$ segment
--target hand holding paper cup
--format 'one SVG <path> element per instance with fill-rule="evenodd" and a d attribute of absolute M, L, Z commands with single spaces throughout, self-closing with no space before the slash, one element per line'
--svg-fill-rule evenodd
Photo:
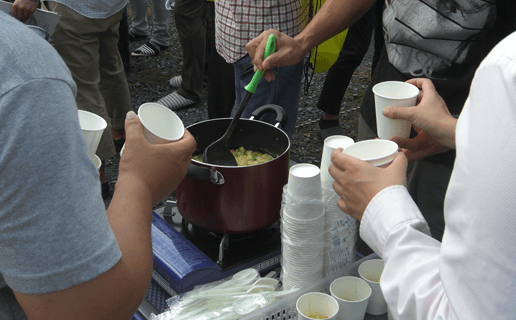
<path fill-rule="evenodd" d="M 398 152 L 398 145 L 394 142 L 389 140 L 377 139 L 373 139 L 369 140 L 364 140 L 351 145 L 342 151 L 344 153 L 367 162 L 377 167 L 384 167 L 389 165 L 393 161 L 395 157 Z"/>
<path fill-rule="evenodd" d="M 398 81 L 387 81 L 376 84 L 372 89 L 375 97 L 375 104 L 377 128 L 377 134 L 380 139 L 389 139 L 396 137 L 409 138 L 412 125 L 409 121 L 397 119 L 389 119 L 383 115 L 383 110 L 388 107 L 407 107 L 415 105 L 419 91 L 417 87 L 409 83 Z"/>

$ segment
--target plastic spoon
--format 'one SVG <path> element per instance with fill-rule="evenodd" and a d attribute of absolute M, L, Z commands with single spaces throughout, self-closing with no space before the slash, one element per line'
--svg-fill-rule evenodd
<path fill-rule="evenodd" d="M 258 84 L 264 73 L 264 71 L 256 71 L 250 83 L 245 88 L 246 90 L 243 98 L 226 132 L 221 138 L 214 142 L 206 148 L 203 154 L 202 161 L 205 163 L 227 166 L 237 166 L 236 160 L 227 144 L 229 139 L 235 128 L 242 113 L 251 97 L 255 92 Z M 276 39 L 272 33 L 269 37 L 264 53 L 264 59 L 269 55 L 275 51 L 276 43 Z"/>
<path fill-rule="evenodd" d="M 259 308 L 269 304 L 275 301 L 280 298 L 298 290 L 298 288 L 288 289 L 288 290 L 272 292 L 265 292 L 247 296 L 238 299 L 234 301 L 232 305 L 234 312 L 240 315 L 244 315 L 249 313 Z"/>

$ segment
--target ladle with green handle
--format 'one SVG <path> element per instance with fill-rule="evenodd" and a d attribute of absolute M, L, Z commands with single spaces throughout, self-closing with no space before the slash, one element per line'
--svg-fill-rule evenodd
<path fill-rule="evenodd" d="M 230 149 L 228 148 L 227 143 L 236 126 L 239 119 L 252 95 L 255 93 L 257 86 L 265 71 L 256 71 L 250 83 L 245 88 L 245 94 L 226 132 L 221 138 L 214 142 L 206 148 L 203 154 L 202 161 L 206 163 L 225 166 L 237 166 L 237 162 Z M 276 41 L 275 37 L 272 33 L 269 37 L 264 53 L 264 59 L 269 55 L 275 51 L 276 45 Z"/>

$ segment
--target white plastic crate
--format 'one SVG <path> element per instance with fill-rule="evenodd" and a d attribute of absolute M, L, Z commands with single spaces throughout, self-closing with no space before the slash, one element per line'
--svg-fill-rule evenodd
<path fill-rule="evenodd" d="M 350 266 L 338 272 L 328 276 L 311 285 L 305 287 L 269 305 L 255 311 L 248 315 L 242 317 L 241 320 L 284 320 L 297 319 L 296 303 L 299 297 L 308 292 L 324 292 L 330 294 L 329 289 L 331 282 L 337 278 L 344 276 L 358 276 L 358 266 L 363 262 L 370 259 L 378 258 L 377 254 L 372 254 L 357 261 Z M 387 320 L 387 314 L 376 316 L 366 314 L 364 319 L 369 320 Z"/>

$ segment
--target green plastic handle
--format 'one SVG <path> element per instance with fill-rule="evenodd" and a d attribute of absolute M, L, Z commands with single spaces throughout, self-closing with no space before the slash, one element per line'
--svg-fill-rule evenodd
<path fill-rule="evenodd" d="M 263 77 L 264 71 L 256 71 L 251 81 L 245 88 L 247 91 L 254 94 L 256 90 L 258 84 L 262 77 Z M 276 46 L 276 41 L 275 37 L 272 33 L 268 39 L 268 41 L 264 52 L 264 56 L 263 59 L 265 60 L 270 54 L 275 52 Z"/>

